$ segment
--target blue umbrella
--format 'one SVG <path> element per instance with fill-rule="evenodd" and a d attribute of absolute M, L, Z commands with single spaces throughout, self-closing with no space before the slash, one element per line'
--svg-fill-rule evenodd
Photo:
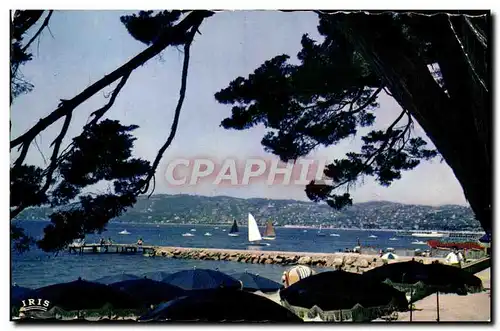
<path fill-rule="evenodd" d="M 218 271 L 207 269 L 190 269 L 174 273 L 165 279 L 164 281 L 168 283 L 179 287 L 186 290 L 203 290 L 219 288 L 227 288 L 242 289 L 242 285 L 241 282 L 228 275 Z"/>
<path fill-rule="evenodd" d="M 127 274 L 123 273 L 123 274 L 112 275 L 103 277 L 93 281 L 97 283 L 108 285 L 119 282 L 124 281 L 138 279 L 140 279 L 140 277 L 131 274 Z"/>
<path fill-rule="evenodd" d="M 280 291 L 279 295 L 284 306 L 299 314 L 307 314 L 311 317 L 319 316 L 324 321 L 341 321 L 351 319 L 355 322 L 366 322 L 396 311 L 406 311 L 408 306 L 407 300 L 404 294 L 388 285 L 365 278 L 361 275 L 338 270 L 322 272 L 303 279 Z"/>
<path fill-rule="evenodd" d="M 140 303 L 129 295 L 121 291 L 112 288 L 106 285 L 93 282 L 85 281 L 80 278 L 76 281 L 65 283 L 56 284 L 40 288 L 35 291 L 38 298 L 42 298 L 50 301 L 51 305 L 59 307 L 68 311 L 77 310 L 98 309 L 108 304 L 117 309 L 134 309 L 140 307 Z"/>
<path fill-rule="evenodd" d="M 22 287 L 17 285 L 13 285 L 12 287 L 11 285 L 11 291 L 10 295 L 11 299 L 11 305 L 20 306 L 22 305 L 22 300 L 33 297 L 32 296 L 31 294 L 34 293 L 34 290 L 26 287 Z"/>
<path fill-rule="evenodd" d="M 161 271 L 156 271 L 154 272 L 150 272 L 143 274 L 143 277 L 153 280 L 163 282 L 167 277 L 171 275 L 171 273 L 169 273 Z"/>
<path fill-rule="evenodd" d="M 261 322 L 300 323 L 304 321 L 287 309 L 265 297 L 238 290 L 224 288 L 224 289 L 207 290 L 203 292 L 191 292 L 186 296 L 171 301 L 160 305 L 154 310 L 139 318 L 139 322 L 160 321 L 167 321 L 178 322 L 182 321 L 213 322 Z"/>
<path fill-rule="evenodd" d="M 486 233 L 486 234 L 482 236 L 479 240 L 480 242 L 485 243 L 490 243 L 491 241 L 491 235 L 490 233 Z"/>
<path fill-rule="evenodd" d="M 243 290 L 252 291 L 252 292 L 256 291 L 267 292 L 274 292 L 280 290 L 283 286 L 283 285 L 267 278 L 254 274 L 246 272 L 238 273 L 230 275 L 236 279 L 241 281 L 243 284 Z"/>
<path fill-rule="evenodd" d="M 155 305 L 162 302 L 166 302 L 173 299 L 184 295 L 185 291 L 179 287 L 166 283 L 144 278 L 142 279 L 127 280 L 115 283 L 110 285 L 110 287 L 123 291 L 130 295 L 132 297 L 138 300 L 148 307 L 151 305 Z"/>

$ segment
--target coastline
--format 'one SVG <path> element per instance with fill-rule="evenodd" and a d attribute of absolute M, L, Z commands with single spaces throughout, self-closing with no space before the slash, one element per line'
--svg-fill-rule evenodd
<path fill-rule="evenodd" d="M 316 267 L 334 268 L 352 272 L 362 272 L 382 265 L 385 263 L 378 254 L 336 252 L 332 253 L 297 252 L 277 251 L 264 251 L 256 249 L 249 250 L 227 249 L 200 248 L 172 247 L 165 246 L 161 247 L 154 247 L 155 251 L 154 256 L 159 257 L 177 259 L 207 260 L 220 261 L 227 261 L 256 264 L 275 264 L 284 266 L 305 265 Z M 390 260 L 386 263 L 410 261 L 414 258 L 422 263 L 429 264 L 436 260 L 443 263 L 445 258 L 439 257 L 422 257 L 402 256 L 394 260 Z"/>
<path fill-rule="evenodd" d="M 433 231 L 438 232 L 453 233 L 476 234 L 485 234 L 481 231 L 459 230 L 454 230 L 432 229 L 426 230 L 404 229 L 375 228 L 371 229 L 359 228 L 354 228 L 334 227 L 322 226 L 322 230 L 332 230 L 355 231 L 368 232 L 372 231 L 383 232 L 393 232 L 397 233 L 402 232 L 431 232 Z M 232 222 L 228 223 L 211 223 L 207 224 L 197 223 L 170 223 L 148 222 L 131 222 L 113 221 L 112 224 L 118 224 L 122 225 L 131 224 L 137 225 L 182 226 L 193 227 L 197 226 L 206 227 L 231 227 Z M 304 229 L 319 230 L 319 226 L 303 225 L 273 225 L 274 229 L 275 228 Z M 266 225 L 259 225 L 259 227 L 263 227 Z"/>

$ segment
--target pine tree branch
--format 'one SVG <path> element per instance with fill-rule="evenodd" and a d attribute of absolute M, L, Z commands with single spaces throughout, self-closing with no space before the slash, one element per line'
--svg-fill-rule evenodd
<path fill-rule="evenodd" d="M 113 105 L 119 93 L 126 83 L 129 77 L 130 77 L 131 71 L 130 71 L 123 76 L 119 83 L 113 91 L 109 101 L 106 105 L 90 114 L 95 116 L 94 117 L 85 127 L 89 127 L 95 125 Z"/>
<path fill-rule="evenodd" d="M 112 72 L 90 86 L 70 100 L 62 100 L 57 109 L 47 116 L 41 119 L 25 133 L 11 141 L 10 146 L 11 149 L 20 145 L 22 149 L 21 154 L 17 161 L 17 165 L 23 163 L 31 143 L 37 135 L 62 117 L 66 116 L 70 113 L 78 106 L 104 88 L 119 79 L 123 77 L 155 56 L 171 44 L 177 42 L 180 38 L 184 38 L 185 32 L 194 26 L 199 26 L 205 18 L 212 16 L 214 13 L 210 11 L 195 11 L 191 13 L 177 25 L 165 31 L 158 41 Z"/>
<path fill-rule="evenodd" d="M 22 49 L 22 52 L 24 52 L 27 50 L 34 40 L 38 38 L 38 37 L 44 29 L 44 28 L 48 27 L 48 24 L 53 13 L 53 10 L 49 10 L 49 12 L 47 16 L 42 24 L 38 30 L 35 34 L 29 41 Z"/>
<path fill-rule="evenodd" d="M 146 180 L 145 186 L 141 189 L 140 188 L 140 193 L 145 193 L 149 188 L 149 184 L 154 175 L 159 164 L 165 151 L 170 145 L 175 137 L 178 124 L 183 103 L 185 96 L 187 85 L 187 80 L 190 56 L 190 48 L 194 38 L 194 36 L 198 28 L 201 24 L 201 22 L 197 25 L 193 26 L 188 36 L 188 40 L 185 44 L 184 49 L 184 58 L 182 71 L 181 84 L 178 102 L 176 106 L 173 123 L 172 124 L 170 133 L 164 145 L 160 148 L 154 161 L 150 172 Z"/>

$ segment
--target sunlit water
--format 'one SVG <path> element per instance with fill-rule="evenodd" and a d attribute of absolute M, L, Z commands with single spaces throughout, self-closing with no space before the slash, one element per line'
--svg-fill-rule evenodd
<path fill-rule="evenodd" d="M 279 282 L 283 272 L 287 267 L 265 264 L 251 264 L 221 261 L 181 260 L 158 257 L 153 258 L 145 257 L 140 254 L 132 255 L 110 254 L 86 254 L 82 255 L 70 254 L 65 250 L 57 255 L 44 253 L 36 248 L 26 253 L 20 254 L 13 252 L 11 261 L 12 267 L 12 282 L 20 286 L 35 288 L 60 282 L 74 281 L 80 277 L 89 280 L 120 273 L 128 273 L 138 275 L 154 271 L 174 272 L 193 267 L 215 269 L 230 274 L 247 270 Z M 175 246 L 186 247 L 240 249 L 256 249 L 249 246 L 247 240 L 247 230 L 241 225 L 239 238 L 228 236 L 230 226 L 224 227 L 193 225 L 163 225 L 110 223 L 106 231 L 100 235 L 93 235 L 86 238 L 86 243 L 97 242 L 101 236 L 106 239 L 110 238 L 117 243 L 134 243 L 141 237 L 146 245 Z M 318 236 L 315 229 L 308 230 L 291 228 L 276 228 L 277 239 L 269 242 L 271 246 L 261 248 L 268 251 L 335 252 L 356 246 L 359 240 L 363 247 L 370 246 L 375 250 L 391 247 L 397 250 L 407 248 L 411 249 L 427 247 L 411 244 L 416 239 L 409 237 L 396 237 L 396 232 L 378 231 L 340 230 L 323 229 L 324 236 Z M 47 222 L 35 221 L 26 221 L 20 223 L 33 237 L 40 237 Z M 119 232 L 126 229 L 131 235 L 120 235 Z M 182 233 L 193 233 L 193 237 L 183 237 Z M 210 232 L 213 236 L 204 236 L 205 232 Z M 373 234 L 378 238 L 368 238 Z M 329 236 L 334 233 L 341 236 Z M 399 240 L 388 240 L 395 237 Z"/>

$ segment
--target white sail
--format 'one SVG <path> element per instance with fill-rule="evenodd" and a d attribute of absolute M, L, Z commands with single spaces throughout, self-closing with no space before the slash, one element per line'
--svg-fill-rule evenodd
<path fill-rule="evenodd" d="M 256 221 L 253 216 L 249 212 L 248 217 L 248 238 L 250 242 L 254 241 L 258 241 L 262 240 L 262 236 L 261 235 L 257 224 Z"/>

